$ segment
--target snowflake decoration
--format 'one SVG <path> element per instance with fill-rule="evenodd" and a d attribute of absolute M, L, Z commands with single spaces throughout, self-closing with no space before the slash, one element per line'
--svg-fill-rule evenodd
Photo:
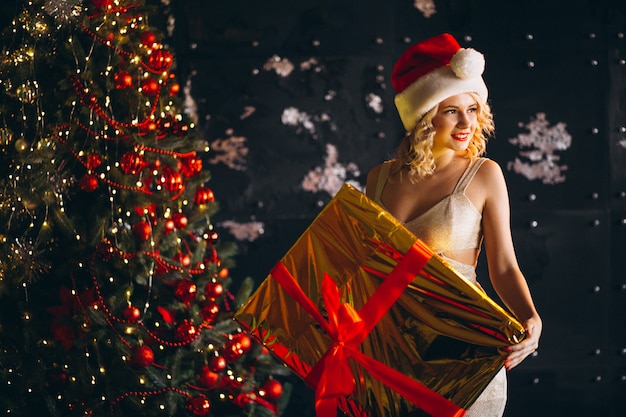
<path fill-rule="evenodd" d="M 296 68 L 296 65 L 287 58 L 281 57 L 277 55 L 272 55 L 263 65 L 263 69 L 266 71 L 274 71 L 279 77 L 285 78 L 290 76 Z M 324 67 L 320 65 L 318 59 L 314 57 L 308 59 L 301 62 L 298 66 L 299 70 L 303 72 L 308 71 L 312 71 L 319 73 L 323 71 Z"/>
<path fill-rule="evenodd" d="M 286 58 L 282 58 L 277 55 L 274 55 L 264 64 L 263 69 L 269 71 L 274 70 L 277 75 L 284 78 L 289 76 L 295 68 L 294 64 Z"/>
<path fill-rule="evenodd" d="M 561 173 L 569 168 L 564 165 L 557 165 L 561 157 L 554 152 L 567 150 L 571 145 L 572 137 L 566 130 L 566 124 L 561 122 L 551 127 L 544 113 L 537 113 L 536 118 L 532 119 L 530 123 L 524 125 L 520 122 L 520 127 L 524 127 L 529 130 L 529 134 L 520 134 L 516 137 L 509 139 L 510 143 L 520 148 L 519 155 L 529 161 L 524 162 L 519 157 L 507 164 L 508 169 L 524 176 L 530 180 L 540 179 L 544 184 L 556 184 L 564 182 L 566 177 Z M 527 148 L 535 148 L 528 150 L 522 150 Z"/>
<path fill-rule="evenodd" d="M 242 241 L 246 240 L 250 242 L 254 241 L 260 237 L 265 231 L 265 223 L 256 221 L 244 223 L 235 222 L 237 221 L 228 220 L 221 223 L 220 222 L 220 226 L 226 228 L 233 235 L 236 240 Z"/>
<path fill-rule="evenodd" d="M 325 113 L 318 115 L 311 115 L 294 107 L 289 107 L 284 109 L 281 118 L 281 122 L 285 125 L 297 127 L 296 134 L 300 134 L 304 130 L 305 130 L 316 138 L 315 136 L 316 130 L 316 124 L 323 123 L 329 123 L 331 120 L 329 115 Z M 331 130 L 335 130 L 337 126 L 331 125 Z"/>
<path fill-rule="evenodd" d="M 433 0 L 414 0 L 414 8 L 419 9 L 417 10 L 421 11 L 424 16 L 424 17 L 429 18 L 436 13 L 436 8 Z"/>
<path fill-rule="evenodd" d="M 315 126 L 310 115 L 305 112 L 301 111 L 294 107 L 288 107 L 283 110 L 281 117 L 281 121 L 284 125 L 295 126 L 299 126 L 303 128 L 311 133 L 315 133 Z"/>
<path fill-rule="evenodd" d="M 323 69 L 323 67 L 319 65 L 319 62 L 316 57 L 312 57 L 300 63 L 300 70 L 302 71 L 306 71 L 313 70 L 316 72 L 321 72 Z"/>
<path fill-rule="evenodd" d="M 243 112 L 240 116 L 240 120 L 242 120 L 246 119 L 256 112 L 256 108 L 253 106 L 245 106 Z"/>
<path fill-rule="evenodd" d="M 176 20 L 174 15 L 170 13 L 167 17 L 167 21 L 166 28 L 168 36 L 170 37 L 174 36 L 175 31 L 176 27 Z"/>
<path fill-rule="evenodd" d="M 384 108 L 382 99 L 380 96 L 373 93 L 371 93 L 366 96 L 366 102 L 369 108 L 370 107 L 375 113 L 379 114 L 383 113 Z"/>
<path fill-rule="evenodd" d="M 349 163 L 345 166 L 338 163 L 338 152 L 336 146 L 327 143 L 326 148 L 327 154 L 325 158 L 325 163 L 323 167 L 317 167 L 306 175 L 301 185 L 304 190 L 310 192 L 324 191 L 333 196 L 338 192 L 345 182 L 347 182 L 359 189 L 363 188 L 359 183 L 353 180 L 347 181 L 348 175 L 356 176 L 360 175 L 357 165 L 353 163 Z"/>
<path fill-rule="evenodd" d="M 226 133 L 230 136 L 224 139 L 219 138 L 210 143 L 210 147 L 214 152 L 215 156 L 209 159 L 208 163 L 215 165 L 215 164 L 222 163 L 235 170 L 242 171 L 246 171 L 246 157 L 250 149 L 244 145 L 246 145 L 246 138 L 242 136 L 234 136 L 232 130 L 229 129 Z"/>
<path fill-rule="evenodd" d="M 192 87 L 192 83 L 191 78 L 198 73 L 194 70 L 187 79 L 184 88 L 183 87 L 184 95 L 183 111 L 194 123 L 198 123 L 198 107 L 196 102 L 191 93 Z"/>

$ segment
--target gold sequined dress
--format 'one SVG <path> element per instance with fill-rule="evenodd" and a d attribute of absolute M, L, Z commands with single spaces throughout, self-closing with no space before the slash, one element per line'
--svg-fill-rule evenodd
<path fill-rule="evenodd" d="M 470 163 L 458 181 L 452 193 L 437 203 L 427 211 L 419 216 L 405 223 L 404 226 L 431 247 L 433 251 L 443 257 L 455 270 L 472 282 L 476 284 L 476 274 L 474 265 L 465 264 L 443 256 L 444 252 L 479 248 L 482 242 L 482 215 L 465 195 L 465 190 L 486 158 L 477 158 Z M 507 397 L 507 382 L 505 369 L 503 367 L 468 410 L 464 417 L 499 417 L 503 415 Z M 376 187 L 374 199 L 380 206 L 385 207 L 381 200 L 381 195 L 388 178 L 391 165 L 391 161 L 386 161 L 381 168 Z"/>

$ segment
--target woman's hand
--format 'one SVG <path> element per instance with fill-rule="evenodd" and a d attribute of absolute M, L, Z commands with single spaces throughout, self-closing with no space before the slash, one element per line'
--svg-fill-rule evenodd
<path fill-rule="evenodd" d="M 520 343 L 509 347 L 505 350 L 509 353 L 504 365 L 507 371 L 512 369 L 523 361 L 527 357 L 532 354 L 537 350 L 542 330 L 542 323 L 540 317 L 532 317 L 523 323 L 527 333 L 526 338 Z"/>

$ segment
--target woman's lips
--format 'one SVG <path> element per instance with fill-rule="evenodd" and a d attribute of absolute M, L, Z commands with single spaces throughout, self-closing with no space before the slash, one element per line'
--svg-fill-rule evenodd
<path fill-rule="evenodd" d="M 453 138 L 454 139 L 458 141 L 464 141 L 468 139 L 469 137 L 469 133 L 461 133 L 457 134 L 453 134 L 452 136 Z"/>

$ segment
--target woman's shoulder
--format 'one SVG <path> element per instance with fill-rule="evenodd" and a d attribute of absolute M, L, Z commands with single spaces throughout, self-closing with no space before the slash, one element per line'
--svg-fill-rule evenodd
<path fill-rule="evenodd" d="M 506 188 L 503 170 L 502 169 L 499 163 L 489 158 L 481 158 L 483 161 L 474 178 L 473 182 L 482 187 L 493 190 L 504 186 Z"/>
<path fill-rule="evenodd" d="M 497 162 L 492 159 L 485 157 L 480 157 L 479 160 L 481 164 L 477 174 L 481 175 L 492 176 L 498 176 L 503 175 L 502 169 L 498 162 Z"/>
<path fill-rule="evenodd" d="M 395 159 L 388 159 L 390 160 L 386 160 L 379 164 L 371 168 L 369 172 L 368 173 L 368 177 L 371 176 L 377 176 L 379 172 L 383 169 L 383 167 L 387 168 L 388 167 L 392 167 L 397 160 Z"/>
<path fill-rule="evenodd" d="M 366 191 L 368 195 L 374 192 L 376 188 L 377 182 L 381 171 L 383 167 L 390 166 L 395 162 L 395 159 L 391 159 L 383 162 L 375 166 L 370 169 L 367 175 L 366 184 Z"/>

